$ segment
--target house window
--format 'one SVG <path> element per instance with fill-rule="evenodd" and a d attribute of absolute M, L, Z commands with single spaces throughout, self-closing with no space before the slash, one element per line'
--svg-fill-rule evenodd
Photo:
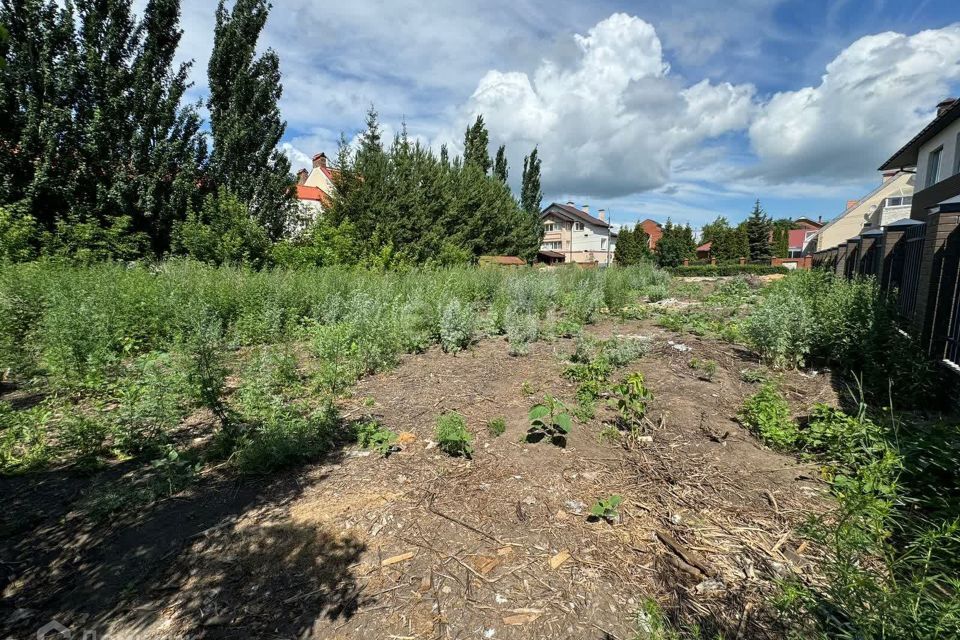
<path fill-rule="evenodd" d="M 605 238 L 601 238 L 601 246 L 600 244 L 601 250 L 605 250 L 606 248 L 606 240 Z"/>
<path fill-rule="evenodd" d="M 925 187 L 931 187 L 939 181 L 940 165 L 943 148 L 942 146 L 930 152 L 927 167 L 927 172 L 925 182 Z"/>
<path fill-rule="evenodd" d="M 544 231 L 547 232 L 551 232 L 556 231 L 557 226 L 555 223 L 549 222 L 551 223 L 545 223 L 544 226 Z"/>
<path fill-rule="evenodd" d="M 574 231 L 580 231 L 584 230 L 584 223 L 580 222 L 576 222 L 575 224 L 574 222 Z"/>
<path fill-rule="evenodd" d="M 562 243 L 559 241 L 553 241 L 551 242 L 544 242 L 542 245 L 542 249 L 549 250 L 560 250 L 562 247 Z"/>
<path fill-rule="evenodd" d="M 954 175 L 960 174 L 960 133 L 958 133 L 956 141 L 956 145 L 954 149 Z"/>
<path fill-rule="evenodd" d="M 886 199 L 886 207 L 904 206 L 909 206 L 912 202 L 912 196 L 902 196 L 900 197 L 891 197 Z"/>

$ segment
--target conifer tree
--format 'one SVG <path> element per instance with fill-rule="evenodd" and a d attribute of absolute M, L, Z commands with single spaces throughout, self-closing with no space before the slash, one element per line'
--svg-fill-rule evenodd
<path fill-rule="evenodd" d="M 522 210 L 539 216 L 541 212 L 543 193 L 541 187 L 541 161 L 538 156 L 538 149 L 534 148 L 530 155 L 524 158 L 520 200 Z"/>
<path fill-rule="evenodd" d="M 493 175 L 503 183 L 507 183 L 509 173 L 507 160 L 505 154 L 505 146 L 501 145 L 498 149 L 495 159 L 493 169 Z"/>
<path fill-rule="evenodd" d="M 750 216 L 745 222 L 745 226 L 749 244 L 750 260 L 755 261 L 768 261 L 772 256 L 770 241 L 772 226 L 770 219 L 764 212 L 758 199 Z"/>
<path fill-rule="evenodd" d="M 488 150 L 489 142 L 489 135 L 484 122 L 483 116 L 479 115 L 473 125 L 468 127 L 465 134 L 464 145 L 464 165 L 473 164 L 485 174 L 489 173 L 492 165 Z"/>
<path fill-rule="evenodd" d="M 278 55 L 269 48 L 261 57 L 256 55 L 257 42 L 267 19 L 270 7 L 266 0 L 236 0 L 231 11 L 226 10 L 225 0 L 220 0 L 217 10 L 213 49 L 208 67 L 210 127 L 213 140 L 211 175 L 217 187 L 225 187 L 246 203 L 253 215 L 275 240 L 285 231 L 291 211 L 293 194 L 289 159 L 277 148 L 287 126 L 281 118 L 278 104 L 282 91 Z"/>
<path fill-rule="evenodd" d="M 623 266 L 635 265 L 651 257 L 649 247 L 649 236 L 638 222 L 632 230 L 628 225 L 620 229 L 616 242 L 615 255 L 615 260 L 618 265 Z"/>

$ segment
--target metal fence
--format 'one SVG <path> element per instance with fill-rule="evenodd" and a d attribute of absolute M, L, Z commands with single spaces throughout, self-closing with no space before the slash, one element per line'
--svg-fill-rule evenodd
<path fill-rule="evenodd" d="M 897 302 L 900 315 L 906 319 L 911 319 L 915 312 L 920 275 L 923 259 L 926 225 L 922 223 L 908 227 L 900 243 L 903 257 L 899 273 L 892 274 L 892 279 L 888 289 L 899 291 Z"/>

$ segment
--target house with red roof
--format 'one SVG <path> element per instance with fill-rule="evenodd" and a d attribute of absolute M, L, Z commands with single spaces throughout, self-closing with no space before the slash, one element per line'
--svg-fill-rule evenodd
<path fill-rule="evenodd" d="M 297 175 L 296 195 L 305 217 L 314 218 L 330 206 L 331 202 L 330 194 L 335 191 L 334 180 L 337 171 L 329 166 L 327 156 L 321 152 L 313 157 L 313 165 L 311 170 L 301 169 Z"/>

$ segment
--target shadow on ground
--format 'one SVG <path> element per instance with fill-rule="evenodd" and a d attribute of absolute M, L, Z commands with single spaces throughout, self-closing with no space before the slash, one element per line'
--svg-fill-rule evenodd
<path fill-rule="evenodd" d="M 128 464 L 95 473 L 61 470 L 0 480 L 0 637 L 35 637 L 37 630 L 53 619 L 77 633 L 92 630 L 145 637 L 236 637 L 237 633 L 254 638 L 268 632 L 295 637 L 309 630 L 317 619 L 349 618 L 361 603 L 360 589 L 350 570 L 365 548 L 351 537 L 336 538 L 314 528 L 294 525 L 285 518 L 285 507 L 300 495 L 302 487 L 296 470 L 268 479 L 206 479 L 169 498 L 141 506 L 131 505 L 106 517 L 94 518 L 82 507 L 106 487 L 136 482 L 138 470 Z M 333 465 L 342 457 L 339 448 L 321 463 Z M 313 473 L 310 481 L 322 482 L 326 475 Z"/>

